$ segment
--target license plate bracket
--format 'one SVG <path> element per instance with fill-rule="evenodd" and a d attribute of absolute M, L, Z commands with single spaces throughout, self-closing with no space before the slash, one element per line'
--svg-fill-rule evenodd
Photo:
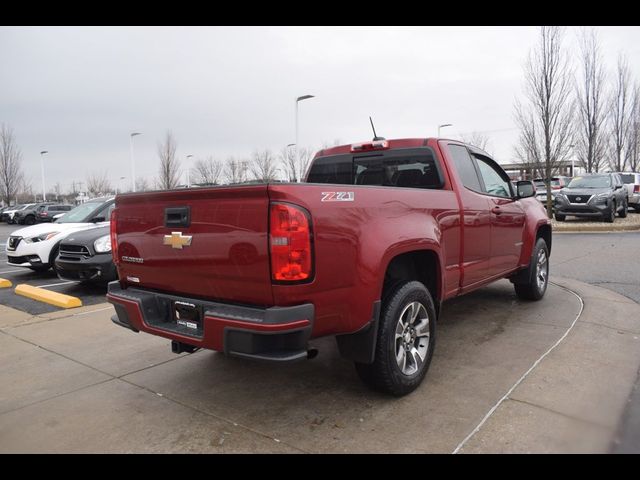
<path fill-rule="evenodd" d="M 171 312 L 173 321 L 175 322 L 177 327 L 193 334 L 197 334 L 201 332 L 202 328 L 202 307 L 193 303 L 175 300 L 171 302 Z"/>

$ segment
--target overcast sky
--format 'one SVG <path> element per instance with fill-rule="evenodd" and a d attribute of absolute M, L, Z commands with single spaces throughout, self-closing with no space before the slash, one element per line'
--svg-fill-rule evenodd
<path fill-rule="evenodd" d="M 12 126 L 24 158 L 24 169 L 33 181 L 34 191 L 40 191 L 40 150 L 49 150 L 45 166 L 47 186 L 60 182 L 65 192 L 92 172 L 106 170 L 114 185 L 122 175 L 130 182 L 129 132 L 138 131 L 144 134 L 135 138 L 136 173 L 151 180 L 158 173 L 157 143 L 169 128 L 176 136 L 181 161 L 190 153 L 196 158 L 212 155 L 220 160 L 230 155 L 247 158 L 255 149 L 270 149 L 276 152 L 295 140 L 295 97 L 310 93 L 317 97 L 300 103 L 300 145 L 316 148 L 338 139 L 345 144 L 372 138 L 368 117 L 372 115 L 379 135 L 389 138 L 436 136 L 438 124 L 451 123 L 441 134 L 453 138 L 462 133 L 483 131 L 491 138 L 488 150 L 502 163 L 512 160 L 512 150 L 517 134 L 513 119 L 513 102 L 522 92 L 522 65 L 537 39 L 538 27 L 240 27 L 52 27 L 0 27 L 0 121 Z M 624 51 L 635 79 L 640 79 L 640 27 L 598 27 L 606 63 L 612 70 L 618 51 Z M 574 47 L 578 26 L 566 30 L 566 45 Z"/>

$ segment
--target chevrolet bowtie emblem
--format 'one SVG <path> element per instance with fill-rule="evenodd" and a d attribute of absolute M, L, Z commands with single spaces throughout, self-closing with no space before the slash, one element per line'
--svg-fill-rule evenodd
<path fill-rule="evenodd" d="M 181 232 L 172 232 L 171 235 L 165 235 L 163 241 L 163 245 L 169 245 L 175 249 L 181 249 L 185 246 L 191 246 L 192 236 L 183 236 Z"/>

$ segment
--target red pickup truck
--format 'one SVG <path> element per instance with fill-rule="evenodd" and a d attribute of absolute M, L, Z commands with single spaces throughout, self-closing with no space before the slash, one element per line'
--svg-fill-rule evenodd
<path fill-rule="evenodd" d="M 111 221 L 111 243 L 120 281 L 110 283 L 107 298 L 115 307 L 114 323 L 137 332 L 142 331 L 171 339 L 176 354 L 206 348 L 241 357 L 282 362 L 311 357 L 318 352 L 308 346 L 312 338 L 334 335 L 341 355 L 354 360 L 359 376 L 371 387 L 399 396 L 414 390 L 424 378 L 434 350 L 437 319 L 444 301 L 503 278 L 510 278 L 519 297 L 535 301 L 543 297 L 547 286 L 552 233 L 544 208 L 535 200 L 533 182 L 510 182 L 508 175 L 485 152 L 457 141 L 430 138 L 420 139 L 379 140 L 330 148 L 317 152 L 303 183 L 277 183 L 124 194 L 118 195 Z"/>

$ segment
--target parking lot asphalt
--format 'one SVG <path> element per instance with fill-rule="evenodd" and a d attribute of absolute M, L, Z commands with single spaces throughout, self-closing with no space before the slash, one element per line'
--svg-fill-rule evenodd
<path fill-rule="evenodd" d="M 114 310 L 107 304 L 34 316 L 0 305 L 0 452 L 518 452 L 604 452 L 609 448 L 640 363 L 640 306 L 615 293 L 575 281 L 556 279 L 586 300 L 582 314 L 582 299 L 559 286 L 551 285 L 543 302 L 523 302 L 517 299 L 510 284 L 504 280 L 446 304 L 439 324 L 438 343 L 431 368 L 423 384 L 411 395 L 397 399 L 373 393 L 360 383 L 351 363 L 339 357 L 334 340 L 327 338 L 314 342 L 320 353 L 316 359 L 288 365 L 272 365 L 231 358 L 211 351 L 174 355 L 165 339 L 116 327 L 109 319 Z M 616 310 L 602 315 L 612 304 Z"/>
<path fill-rule="evenodd" d="M 12 266 L 7 264 L 6 243 L 12 231 L 25 227 L 21 225 L 9 225 L 5 223 L 0 223 L 0 278 L 10 280 L 14 286 L 10 288 L 0 288 L 0 305 L 5 305 L 35 315 L 59 310 L 58 307 L 15 294 L 14 289 L 17 285 L 23 283 L 80 298 L 83 305 L 93 305 L 105 302 L 106 286 L 84 284 L 59 279 L 52 270 L 42 273 L 37 273 L 27 268 Z"/>

